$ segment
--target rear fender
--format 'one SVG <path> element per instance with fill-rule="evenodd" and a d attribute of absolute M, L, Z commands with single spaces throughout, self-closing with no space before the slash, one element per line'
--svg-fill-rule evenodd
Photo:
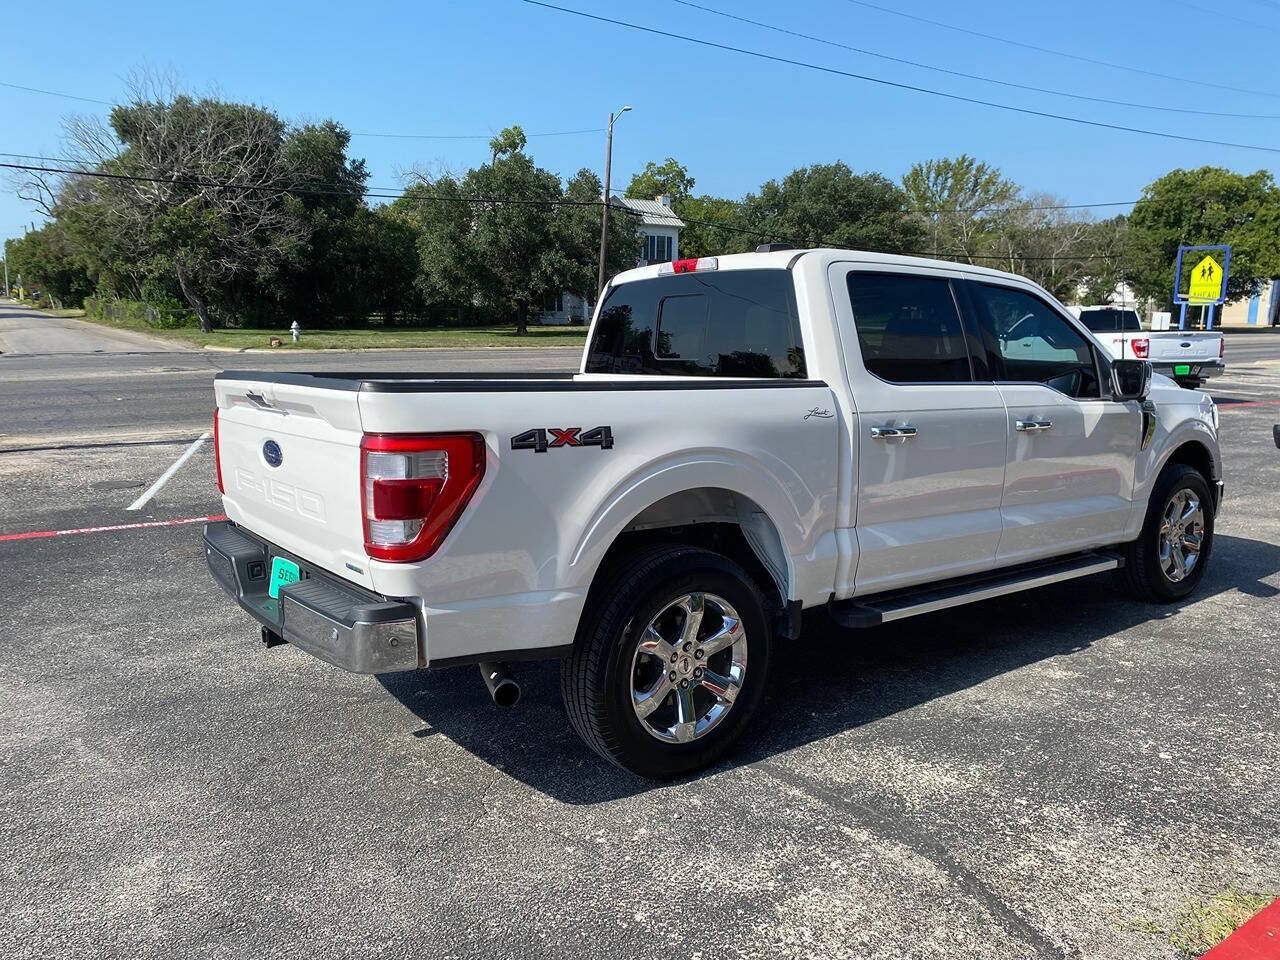
<path fill-rule="evenodd" d="M 747 537 L 764 564 L 783 580 L 778 585 L 786 598 L 797 599 L 796 565 L 792 557 L 809 552 L 811 534 L 783 483 L 760 466 L 725 451 L 704 451 L 683 458 L 649 465 L 645 473 L 630 477 L 613 490 L 585 527 L 564 571 L 565 581 L 580 588 L 588 587 L 610 546 L 646 510 L 668 497 L 701 489 L 722 489 L 751 503 L 747 516 L 738 518 Z M 775 539 L 781 550 L 771 549 L 770 539 Z"/>

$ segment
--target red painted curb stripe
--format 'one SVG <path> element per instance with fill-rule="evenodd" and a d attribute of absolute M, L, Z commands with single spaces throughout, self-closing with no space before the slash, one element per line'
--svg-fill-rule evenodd
<path fill-rule="evenodd" d="M 1249 401 L 1225 403 L 1218 404 L 1219 411 L 1223 411 L 1238 408 L 1280 404 L 1280 399 L 1271 399 L 1269 400 Z"/>
<path fill-rule="evenodd" d="M 1201 960 L 1274 960 L 1280 956 L 1280 898 L 1256 914 L 1219 945 L 1202 955 Z"/>
<path fill-rule="evenodd" d="M 208 522 L 216 522 L 228 519 L 226 515 L 209 515 L 197 517 L 110 525 L 103 526 L 4 534 L 0 534 L 0 542 L 10 541 L 40 539 L 66 536 L 185 525 Z"/>

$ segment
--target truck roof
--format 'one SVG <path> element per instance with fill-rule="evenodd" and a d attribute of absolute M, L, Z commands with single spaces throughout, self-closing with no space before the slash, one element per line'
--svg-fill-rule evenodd
<path fill-rule="evenodd" d="M 1013 279 L 1026 284 L 1026 279 L 1015 274 L 975 265 L 915 256 L 833 248 L 816 248 L 730 254 L 716 257 L 718 270 L 766 269 L 786 269 L 799 258 L 822 260 L 824 266 L 829 263 L 854 261 L 889 266 L 912 266 L 948 270 L 994 278 Z M 657 277 L 663 264 L 651 264 L 618 273 L 610 283 L 616 284 Z"/>

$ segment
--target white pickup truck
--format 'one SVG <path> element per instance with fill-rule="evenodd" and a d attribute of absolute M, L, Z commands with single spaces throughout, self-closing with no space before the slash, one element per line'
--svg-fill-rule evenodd
<path fill-rule="evenodd" d="M 648 266 L 616 276 L 601 298 L 578 374 L 564 377 L 227 372 L 216 377 L 216 452 L 227 521 L 203 530 L 212 575 L 256 619 L 267 642 L 289 642 L 349 671 L 372 673 L 478 663 L 496 703 L 512 703 L 519 689 L 507 663 L 560 658 L 564 702 L 573 727 L 603 757 L 646 776 L 687 774 L 722 757 L 743 731 L 765 690 L 771 657 L 800 654 L 800 609 L 825 608 L 838 624 L 858 629 L 1107 570 L 1142 600 L 1168 602 L 1188 596 L 1205 573 L 1222 489 L 1216 405 L 1153 374 L 1146 361 L 1117 360 L 1048 293 L 1023 278 L 974 266 L 827 249 L 761 252 Z"/>
<path fill-rule="evenodd" d="M 1168 376 L 1184 387 L 1195 390 L 1208 378 L 1221 374 L 1225 368 L 1225 339 L 1220 331 L 1143 331 L 1138 313 L 1130 308 L 1100 305 L 1068 308 L 1097 338 L 1115 359 L 1145 359 L 1152 363 L 1154 371 Z"/>

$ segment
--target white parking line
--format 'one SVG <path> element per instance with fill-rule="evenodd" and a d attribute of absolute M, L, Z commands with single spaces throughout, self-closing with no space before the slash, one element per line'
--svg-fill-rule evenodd
<path fill-rule="evenodd" d="M 194 454 L 205 441 L 209 439 L 211 433 L 205 432 L 193 442 L 181 456 L 136 500 L 126 510 L 133 511 L 141 509 Z"/>

